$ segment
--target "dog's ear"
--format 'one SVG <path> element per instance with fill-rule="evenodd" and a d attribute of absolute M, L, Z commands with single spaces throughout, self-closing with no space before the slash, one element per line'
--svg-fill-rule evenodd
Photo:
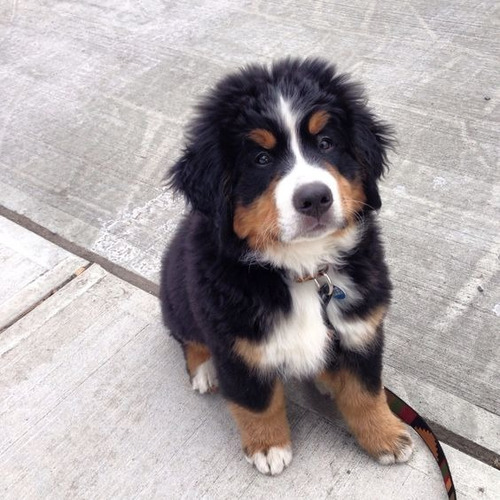
<path fill-rule="evenodd" d="M 202 147 L 191 144 L 185 150 L 183 155 L 172 168 L 169 173 L 170 185 L 174 190 L 183 194 L 191 206 L 196 210 L 210 217 L 217 217 L 222 206 L 228 203 L 224 192 L 227 182 L 223 162 L 215 146 Z"/>
<path fill-rule="evenodd" d="M 351 135 L 353 153 L 358 163 L 362 165 L 363 169 L 363 179 L 366 202 L 369 208 L 376 210 L 381 207 L 381 201 L 378 188 L 377 183 L 380 178 L 386 171 L 388 167 L 387 160 L 387 150 L 393 147 L 393 140 L 394 134 L 392 128 L 388 125 L 380 121 L 370 112 L 364 109 L 355 113 Z"/>

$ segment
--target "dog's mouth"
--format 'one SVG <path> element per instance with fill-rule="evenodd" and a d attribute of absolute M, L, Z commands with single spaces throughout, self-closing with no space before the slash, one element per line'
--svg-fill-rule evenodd
<path fill-rule="evenodd" d="M 318 221 L 314 220 L 316 221 L 306 222 L 308 223 L 304 224 L 303 223 L 302 232 L 305 235 L 314 235 L 319 234 L 324 232 L 328 230 L 329 225 L 324 222 Z"/>
<path fill-rule="evenodd" d="M 295 234 L 292 240 L 312 240 L 324 237 L 326 235 L 341 229 L 344 225 L 341 221 L 337 221 L 334 217 L 323 217 L 319 219 L 310 217 L 304 217 L 299 223 Z"/>

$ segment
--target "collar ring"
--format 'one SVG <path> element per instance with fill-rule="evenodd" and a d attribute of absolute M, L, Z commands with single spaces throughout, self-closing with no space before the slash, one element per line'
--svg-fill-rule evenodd
<path fill-rule="evenodd" d="M 328 286 L 328 290 L 325 294 L 329 297 L 333 294 L 334 288 L 333 284 L 327 272 L 328 270 L 328 265 L 320 269 L 318 273 L 313 279 L 319 291 L 325 284 Z M 318 280 L 322 278 L 325 278 L 326 282 L 322 285 Z"/>

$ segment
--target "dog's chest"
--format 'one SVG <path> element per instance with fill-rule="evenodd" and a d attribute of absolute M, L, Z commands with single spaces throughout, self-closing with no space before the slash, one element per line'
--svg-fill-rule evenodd
<path fill-rule="evenodd" d="M 307 376 L 316 373 L 322 369 L 325 363 L 328 350 L 331 340 L 331 334 L 323 320 L 321 299 L 318 294 L 314 281 L 305 283 L 292 283 L 290 287 L 292 306 L 289 314 L 281 316 L 276 320 L 273 328 L 261 346 L 261 367 L 267 369 L 278 369 L 286 375 L 293 376 Z"/>

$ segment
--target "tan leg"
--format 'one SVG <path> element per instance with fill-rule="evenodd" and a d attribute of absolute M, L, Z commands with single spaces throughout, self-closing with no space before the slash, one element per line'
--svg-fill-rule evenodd
<path fill-rule="evenodd" d="M 217 382 L 216 371 L 211 358 L 211 354 L 207 346 L 203 344 L 195 342 L 187 342 L 184 346 L 184 350 L 187 370 L 190 376 L 193 389 L 198 391 L 201 393 L 214 392 L 217 388 Z"/>
<path fill-rule="evenodd" d="M 346 370 L 341 370 L 337 372 L 323 372 L 318 378 L 320 383 L 330 391 L 334 396 L 338 407 L 349 427 L 363 449 L 383 464 L 388 464 L 407 461 L 410 457 L 413 449 L 413 443 L 406 427 L 391 411 L 388 406 L 385 394 L 382 387 L 375 393 L 368 391 L 363 385 L 357 376 Z"/>
<path fill-rule="evenodd" d="M 279 474 L 291 462 L 292 456 L 289 425 L 287 419 L 283 384 L 277 381 L 273 390 L 269 404 L 265 410 L 259 412 L 250 410 L 230 401 L 229 406 L 230 410 L 239 428 L 243 449 L 248 461 L 254 464 L 259 471 L 265 474 Z"/>

